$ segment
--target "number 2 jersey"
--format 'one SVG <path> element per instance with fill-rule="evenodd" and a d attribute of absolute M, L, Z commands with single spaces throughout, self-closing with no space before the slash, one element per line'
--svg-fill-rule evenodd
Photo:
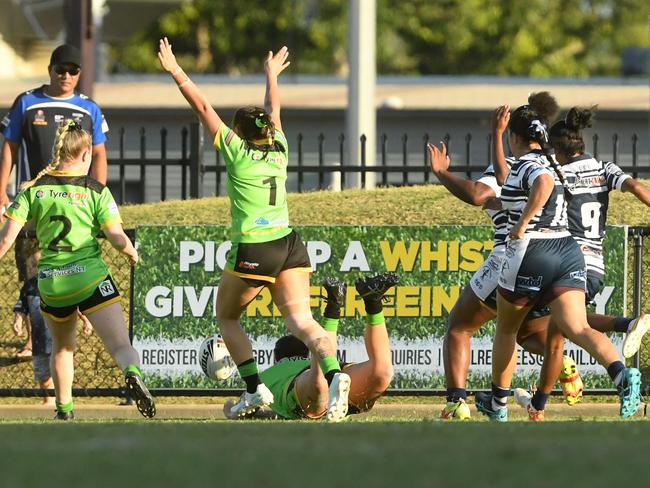
<path fill-rule="evenodd" d="M 101 256 L 101 249 L 96 237 L 101 228 L 121 221 L 118 208 L 109 189 L 89 176 L 80 173 L 67 171 L 54 171 L 39 178 L 33 186 L 20 192 L 6 211 L 7 217 L 21 224 L 33 220 L 40 251 L 38 284 L 43 302 L 52 307 L 63 307 L 77 304 L 92 295 L 98 284 L 108 276 L 108 269 Z"/>
<path fill-rule="evenodd" d="M 252 147 L 231 129 L 222 123 L 215 136 L 214 146 L 223 155 L 227 170 L 227 190 L 230 200 L 231 226 L 230 238 L 232 242 L 253 243 L 267 242 L 279 239 L 290 233 L 286 189 L 288 154 L 288 145 L 285 135 L 276 129 L 274 144 L 264 151 L 257 147 Z"/>
<path fill-rule="evenodd" d="M 605 272 L 603 254 L 603 241 L 605 234 L 605 227 L 609 201 L 609 192 L 615 189 L 620 190 L 625 180 L 631 177 L 614 163 L 598 161 L 589 155 L 585 154 L 572 159 L 562 167 L 566 180 L 566 187 L 571 196 L 568 205 L 568 219 L 570 232 L 581 248 L 583 252 L 588 271 L 603 276 Z"/>

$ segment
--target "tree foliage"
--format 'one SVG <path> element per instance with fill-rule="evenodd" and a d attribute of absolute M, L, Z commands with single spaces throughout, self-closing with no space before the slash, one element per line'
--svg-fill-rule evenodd
<path fill-rule="evenodd" d="M 649 5 L 646 0 L 450 0 L 405 0 L 399 1 L 377 0 L 377 62 L 379 74 L 442 74 L 511 75 L 543 77 L 556 76 L 608 76 L 620 74 L 621 53 L 625 47 L 650 46 Z M 238 74 L 260 72 L 263 53 L 287 44 L 292 52 L 292 72 L 307 74 L 346 74 L 347 0 L 247 0 L 243 2 L 228 0 L 197 0 L 183 4 L 163 17 L 155 24 L 136 34 L 123 45 L 114 47 L 113 54 L 119 69 L 141 72 L 158 71 L 155 49 L 157 39 L 164 35 L 169 37 L 182 64 L 191 72 Z"/>

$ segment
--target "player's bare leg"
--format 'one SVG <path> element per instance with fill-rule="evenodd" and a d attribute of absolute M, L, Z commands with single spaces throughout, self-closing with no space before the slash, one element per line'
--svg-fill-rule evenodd
<path fill-rule="evenodd" d="M 124 373 L 126 387 L 134 401 L 139 412 L 145 417 L 149 418 L 154 417 L 156 412 L 155 401 L 145 385 L 142 376 L 140 359 L 137 352 L 129 340 L 128 332 L 120 302 L 116 302 L 87 314 L 88 319 L 104 344 L 107 350 Z"/>
<path fill-rule="evenodd" d="M 313 319 L 310 306 L 309 281 L 309 273 L 299 269 L 288 269 L 281 272 L 274 283 L 269 286 L 274 302 L 280 311 L 290 332 L 304 343 L 310 350 L 313 357 L 317 359 L 329 386 L 329 396 L 327 417 L 329 421 L 338 422 L 346 416 L 348 402 L 347 398 L 350 385 L 350 379 L 348 375 L 340 371 L 340 367 L 336 357 L 336 349 L 326 331 Z"/>
<path fill-rule="evenodd" d="M 263 286 L 252 286 L 243 279 L 224 271 L 220 282 L 217 295 L 216 312 L 219 329 L 228 350 L 238 368 L 239 373 L 246 384 L 246 390 L 242 395 L 238 403 L 231 408 L 232 413 L 238 416 L 243 416 L 253 413 L 258 409 L 273 402 L 273 396 L 266 386 L 261 383 L 258 370 L 253 356 L 252 343 L 240 325 L 240 317 L 246 307 L 262 290 Z"/>
<path fill-rule="evenodd" d="M 52 352 L 50 362 L 52 379 L 54 383 L 57 414 L 55 419 L 68 420 L 74 418 L 73 408 L 72 387 L 74 375 L 74 353 L 76 346 L 76 331 L 77 315 L 75 313 L 61 321 L 44 314 L 44 320 L 50 331 L 52 338 Z"/>

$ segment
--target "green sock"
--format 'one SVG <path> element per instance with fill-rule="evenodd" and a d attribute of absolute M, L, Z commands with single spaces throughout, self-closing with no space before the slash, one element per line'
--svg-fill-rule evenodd
<path fill-rule="evenodd" d="M 334 356 L 329 356 L 324 358 L 319 361 L 323 374 L 327 376 L 332 371 L 336 372 L 340 371 L 340 366 L 336 357 Z"/>
<path fill-rule="evenodd" d="M 133 373 L 140 378 L 142 378 L 142 373 L 138 366 L 131 364 L 124 369 L 123 372 L 125 376 L 129 373 L 131 372 Z"/>
<path fill-rule="evenodd" d="M 257 375 L 259 374 L 256 362 L 252 358 L 249 360 L 244 362 L 237 366 L 239 373 L 242 378 L 249 376 Z"/>
<path fill-rule="evenodd" d="M 64 404 L 60 404 L 59 402 L 56 402 L 56 408 L 57 412 L 63 413 L 67 413 L 72 411 L 73 409 L 73 399 L 70 400 L 70 401 Z"/>
<path fill-rule="evenodd" d="M 383 311 L 380 311 L 380 312 L 372 314 L 367 314 L 366 317 L 366 323 L 371 326 L 376 325 L 380 325 L 385 323 L 385 319 L 384 316 Z"/>
<path fill-rule="evenodd" d="M 337 332 L 339 321 L 339 319 L 330 318 L 326 317 L 323 322 L 323 326 L 322 324 L 324 330 L 330 332 Z"/>

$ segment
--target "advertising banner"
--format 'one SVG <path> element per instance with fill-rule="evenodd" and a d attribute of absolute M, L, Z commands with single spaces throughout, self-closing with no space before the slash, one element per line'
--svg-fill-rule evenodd
<path fill-rule="evenodd" d="M 442 345 L 449 314 L 461 291 L 492 249 L 492 228 L 487 226 L 305 226 L 296 228 L 306 244 L 314 271 L 311 281 L 311 304 L 314 317 L 319 321 L 323 307 L 320 284 L 326 277 L 335 277 L 349 284 L 339 329 L 338 354 L 341 362 L 365 361 L 363 301 L 355 294 L 354 281 L 359 277 L 386 271 L 397 272 L 402 282 L 389 292 L 384 312 L 390 337 L 395 374 L 392 387 L 403 389 L 444 388 Z M 133 343 L 141 355 L 144 370 L 152 387 L 196 388 L 201 387 L 232 388 L 244 385 L 237 376 L 218 382 L 205 378 L 197 362 L 198 347 L 204 338 L 216 332 L 215 306 L 219 279 L 231 246 L 226 226 L 143 226 L 137 228 L 136 238 L 141 260 L 135 271 L 133 301 Z M 262 370 L 273 363 L 272 350 L 276 339 L 287 333 L 281 315 L 272 302 L 268 289 L 264 289 L 242 314 L 242 325 L 253 342 L 257 362 Z M 623 315 L 625 300 L 626 227 L 608 227 L 605 247 L 607 271 L 605 287 L 596 300 L 597 312 L 615 315 Z M 487 388 L 490 383 L 493 322 L 489 322 L 473 337 L 468 388 Z M 575 359 L 587 387 L 608 388 L 612 385 L 606 373 L 588 354 L 567 341 L 567 353 Z M 529 386 L 538 373 L 543 358 L 521 351 L 514 386 Z M 620 346 L 621 338 L 613 337 Z"/>

